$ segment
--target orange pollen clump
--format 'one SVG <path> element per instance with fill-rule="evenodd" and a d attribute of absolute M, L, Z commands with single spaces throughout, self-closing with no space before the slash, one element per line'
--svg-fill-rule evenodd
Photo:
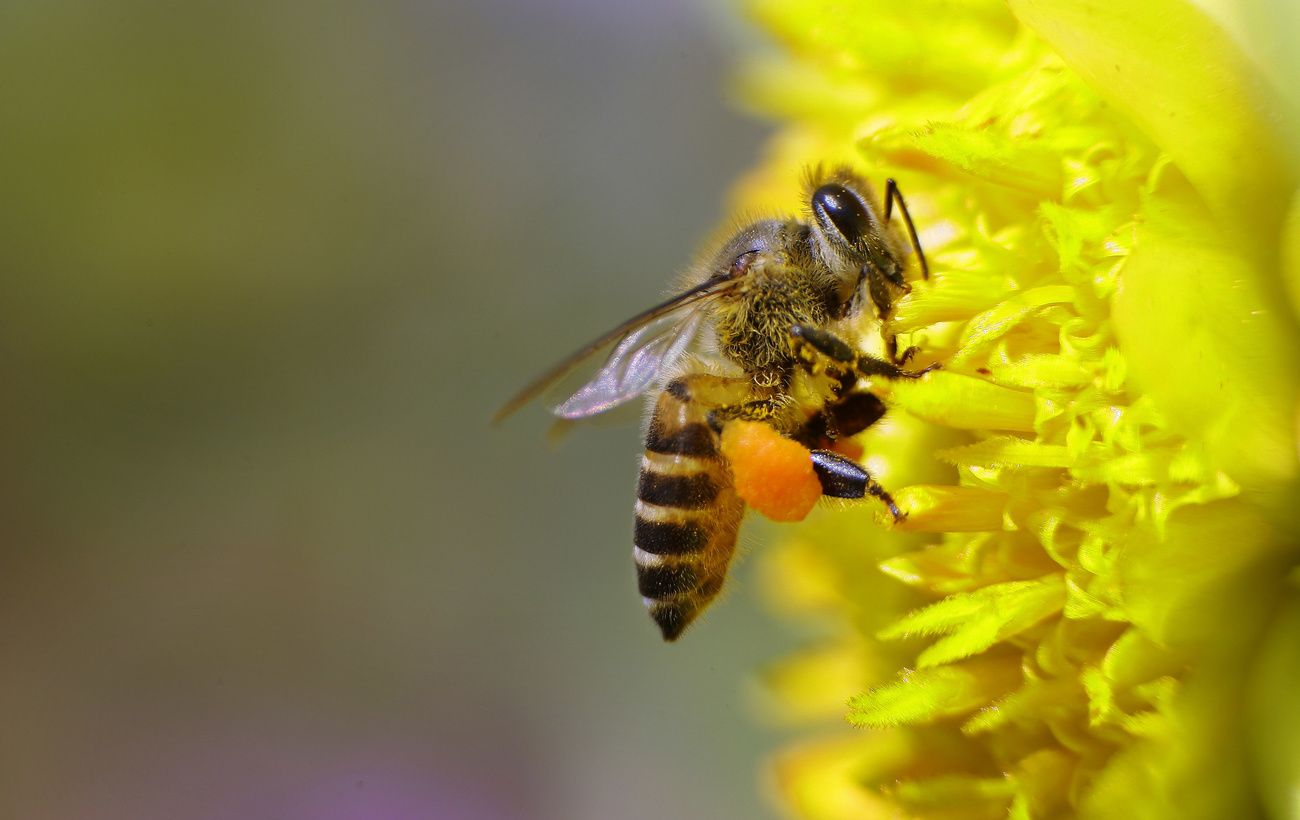
<path fill-rule="evenodd" d="M 726 425 L 721 435 L 722 451 L 730 462 L 736 493 L 748 504 L 767 518 L 780 522 L 803 521 L 822 493 L 821 485 L 813 469 L 810 451 L 798 442 L 783 437 L 769 425 L 757 422 L 735 421 Z"/>

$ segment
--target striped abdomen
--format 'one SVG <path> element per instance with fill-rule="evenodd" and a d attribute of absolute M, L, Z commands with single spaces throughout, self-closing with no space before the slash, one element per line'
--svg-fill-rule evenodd
<path fill-rule="evenodd" d="M 699 393 L 715 392 L 728 381 L 709 375 L 686 376 L 670 383 L 659 397 L 651 419 L 638 483 L 634 539 L 639 591 L 666 641 L 674 641 L 699 613 L 705 609 L 721 589 L 735 548 L 744 505 L 735 492 L 727 463 L 719 449 L 719 436 L 707 425 L 707 412 L 714 403 L 701 401 Z"/>

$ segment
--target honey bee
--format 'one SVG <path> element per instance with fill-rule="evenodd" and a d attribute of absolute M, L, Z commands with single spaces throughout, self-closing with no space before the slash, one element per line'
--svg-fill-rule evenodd
<path fill-rule="evenodd" d="M 915 371 L 904 370 L 916 348 L 900 354 L 888 327 L 896 299 L 911 290 L 904 276 L 907 248 L 891 215 L 896 202 L 923 278 L 929 273 L 906 203 L 893 180 L 886 180 L 883 220 L 870 184 L 845 167 L 826 174 L 814 170 L 807 178 L 807 218 L 763 219 L 741 227 L 686 272 L 680 293 L 612 329 L 529 384 L 497 412 L 494 422 L 516 411 L 604 349 L 613 347 L 593 377 L 553 410 L 562 419 L 588 418 L 648 393 L 653 393 L 637 490 L 633 539 L 639 591 L 665 641 L 674 641 L 721 591 L 746 505 L 735 489 L 729 463 L 720 446 L 722 428 L 732 421 L 758 421 L 807 446 L 823 495 L 844 498 L 878 497 L 898 520 L 903 515 L 887 492 L 857 463 L 828 449 L 837 439 L 863 431 L 883 415 L 885 406 L 871 392 L 853 389 L 862 378 L 918 378 L 939 364 Z M 880 325 L 888 359 L 865 354 L 841 339 L 863 310 L 868 298 Z"/>

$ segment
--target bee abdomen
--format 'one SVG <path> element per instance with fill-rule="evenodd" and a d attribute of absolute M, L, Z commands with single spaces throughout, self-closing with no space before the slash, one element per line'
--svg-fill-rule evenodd
<path fill-rule="evenodd" d="M 706 582 L 689 593 L 658 599 L 647 596 L 645 598 L 650 615 L 660 629 L 665 641 L 674 641 L 713 600 L 721 589 L 725 576 L 710 577 Z"/>
<path fill-rule="evenodd" d="M 707 472 L 691 474 L 667 474 L 656 472 L 648 465 L 642 467 L 636 496 L 640 501 L 663 508 L 694 510 L 707 507 L 716 500 L 720 488 Z"/>
<path fill-rule="evenodd" d="M 692 399 L 691 383 L 712 376 L 690 376 L 672 382 L 660 396 L 651 419 L 638 485 L 634 537 L 638 589 L 666 641 L 674 641 L 721 590 L 734 549 L 743 506 L 733 488 L 728 466 L 720 453 L 718 436 L 706 423 L 707 406 Z"/>
<path fill-rule="evenodd" d="M 657 563 L 644 563 L 637 561 L 638 590 L 644 598 L 655 599 L 663 599 L 689 592 L 699 587 L 699 576 L 695 567 L 690 563 L 669 564 Z"/>
<path fill-rule="evenodd" d="M 698 522 L 688 520 L 682 521 L 670 520 L 662 521 L 650 520 L 643 516 L 641 505 L 638 505 L 634 528 L 634 545 L 647 554 L 677 556 L 691 555 L 704 551 L 710 538 L 709 527 Z"/>
<path fill-rule="evenodd" d="M 705 422 L 692 422 L 670 429 L 665 429 L 664 425 L 652 422 L 645 441 L 647 452 L 668 455 L 679 455 L 697 458 L 715 458 L 719 455 L 717 435 Z"/>

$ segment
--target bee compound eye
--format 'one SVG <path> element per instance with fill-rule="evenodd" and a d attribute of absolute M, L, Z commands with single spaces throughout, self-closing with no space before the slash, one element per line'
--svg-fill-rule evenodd
<path fill-rule="evenodd" d="M 811 197 L 811 205 L 818 222 L 824 228 L 829 224 L 851 243 L 871 230 L 871 221 L 864 204 L 858 196 L 842 185 L 834 184 L 825 184 L 816 189 Z"/>

